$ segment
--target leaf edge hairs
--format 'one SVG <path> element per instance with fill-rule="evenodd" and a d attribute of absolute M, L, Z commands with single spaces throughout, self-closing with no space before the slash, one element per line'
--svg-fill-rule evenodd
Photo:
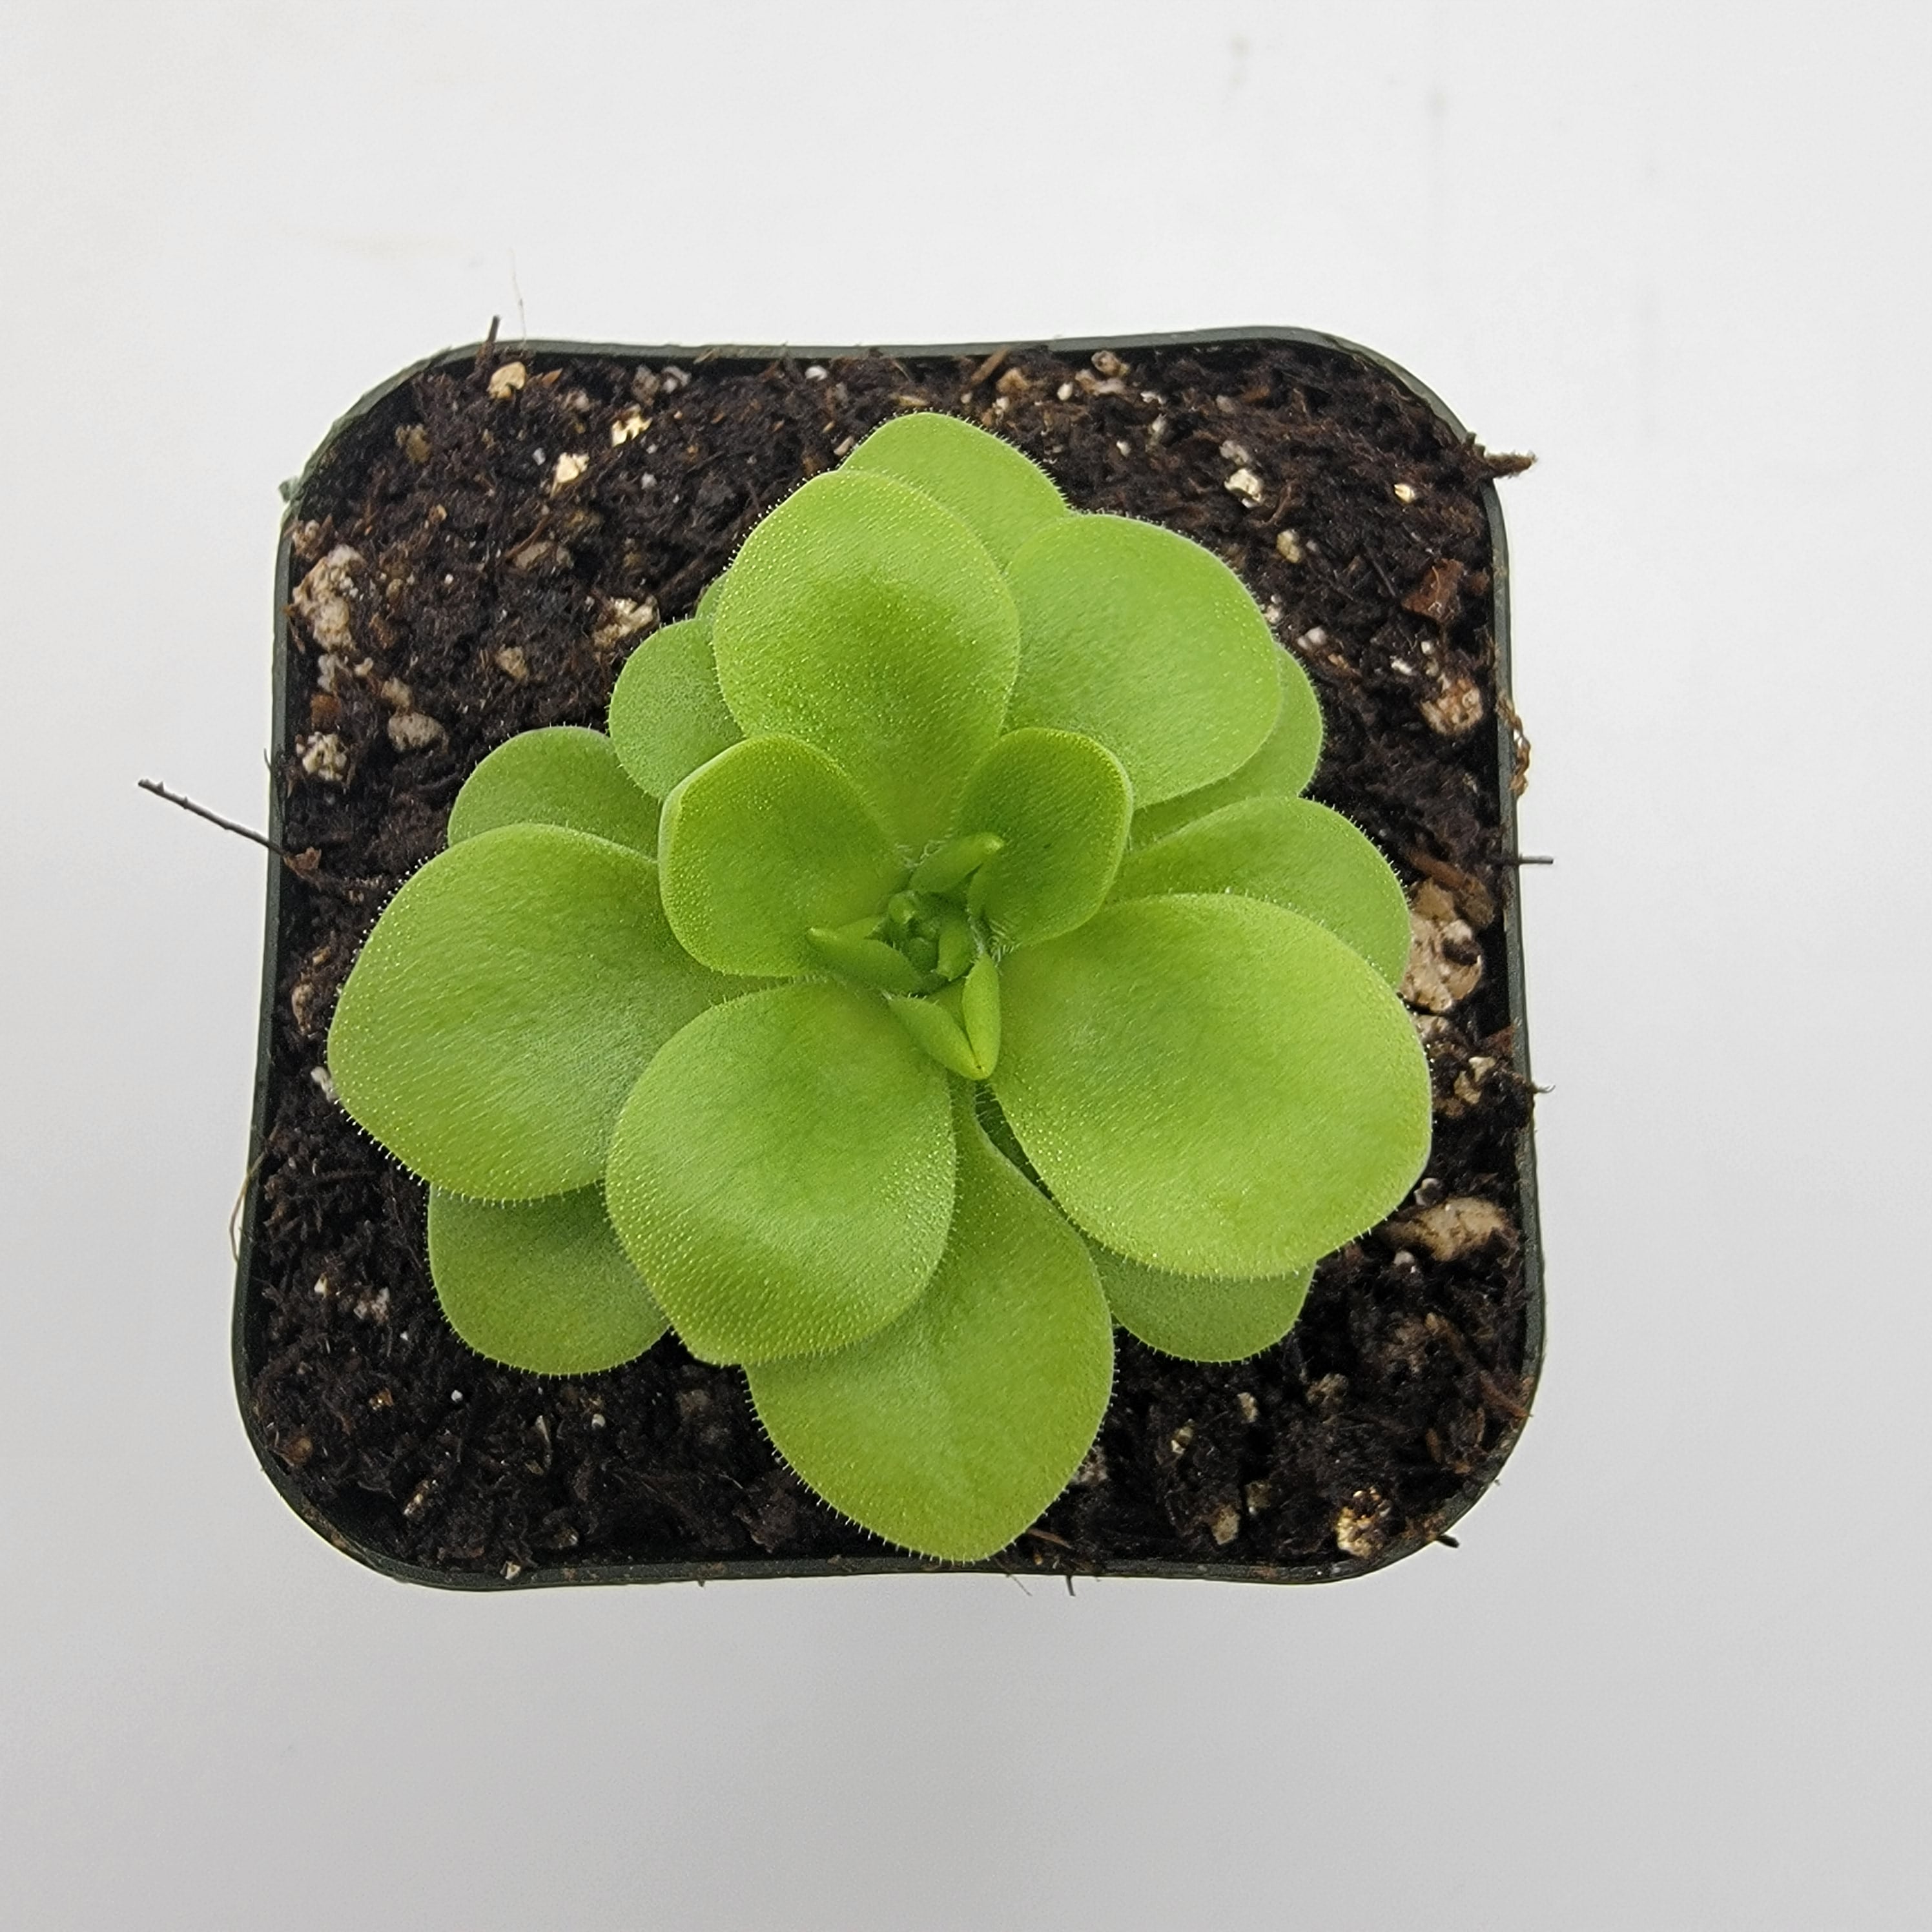
<path fill-rule="evenodd" d="M 673 1331 L 700 1360 L 739 1365 L 774 1447 L 817 1496 L 874 1534 L 923 1556 L 973 1562 L 1004 1547 L 1060 1493 L 1091 1447 L 1110 1397 L 1114 1324 L 1159 1351 L 1198 1360 L 1240 1360 L 1287 1333 L 1319 1258 L 1376 1223 L 1407 1193 L 1428 1156 L 1427 1066 L 1395 988 L 1406 951 L 1407 904 L 1386 860 L 1349 821 L 1302 796 L 1321 752 L 1316 695 L 1231 570 L 1191 540 L 1145 522 L 1071 510 L 1048 475 L 1004 440 L 952 417 L 920 412 L 892 420 L 765 516 L 692 616 L 654 632 L 624 664 L 603 732 L 556 726 L 513 737 L 476 766 L 452 808 L 447 844 L 384 908 L 344 986 L 328 1034 L 330 1076 L 350 1116 L 429 1186 L 429 1265 L 443 1312 L 470 1348 L 514 1370 L 555 1376 L 614 1368 Z"/>

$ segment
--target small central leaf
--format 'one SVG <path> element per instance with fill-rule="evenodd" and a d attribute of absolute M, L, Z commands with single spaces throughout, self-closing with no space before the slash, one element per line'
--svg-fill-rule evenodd
<path fill-rule="evenodd" d="M 974 873 L 1002 849 L 1005 842 L 998 832 L 984 832 L 969 834 L 950 840 L 924 859 L 913 873 L 911 884 L 916 890 L 932 894 L 946 894 L 966 884 Z"/>
<path fill-rule="evenodd" d="M 815 927 L 808 929 L 808 938 L 825 966 L 842 976 L 890 994 L 909 994 L 921 991 L 923 982 L 921 970 L 908 952 L 874 937 Z"/>
<path fill-rule="evenodd" d="M 936 1064 L 965 1079 L 976 1082 L 985 1078 L 991 1069 L 982 1064 L 958 1015 L 952 1010 L 951 1002 L 941 998 L 892 998 L 889 1003 L 891 1010 L 914 1042 Z"/>

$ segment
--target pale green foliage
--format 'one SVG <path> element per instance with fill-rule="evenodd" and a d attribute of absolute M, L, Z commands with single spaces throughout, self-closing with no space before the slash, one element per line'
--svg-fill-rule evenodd
<path fill-rule="evenodd" d="M 758 1414 L 785 1460 L 833 1506 L 894 1540 L 941 1557 L 970 1559 L 1010 1542 L 1050 1503 L 1092 1442 L 1110 1394 L 1113 1362 L 1108 1310 L 1085 1244 L 988 1142 L 966 1107 L 959 1109 L 957 1204 L 950 1238 L 926 1292 L 902 1316 L 868 1340 L 835 1354 L 754 1364 L 748 1376 Z"/>
<path fill-rule="evenodd" d="M 708 620 L 696 616 L 664 626 L 646 637 L 628 658 L 612 694 L 608 722 L 615 754 L 637 788 L 662 799 L 683 778 L 739 739 L 741 733 L 720 692 Z"/>
<path fill-rule="evenodd" d="M 1196 789 L 1234 771 L 1258 752 L 1274 725 L 1282 704 L 1274 640 L 1248 592 L 1219 558 L 1184 538 L 1153 526 L 1111 515 L 1079 515 L 1050 524 L 1019 550 L 1008 570 L 1022 628 L 1022 661 L 1007 722 L 1078 731 L 1103 743 L 1124 766 L 1142 806 Z"/>
<path fill-rule="evenodd" d="M 701 1359 L 741 1364 L 778 1451 L 832 1504 L 910 1549 L 970 1559 L 1007 1542 L 1058 1494 L 1094 1439 L 1112 1380 L 1111 1318 L 1157 1349 L 1222 1361 L 1270 1346 L 1296 1318 L 1316 1259 L 1387 1214 L 1414 1180 L 1428 1144 L 1426 1068 L 1397 999 L 1407 907 L 1387 864 L 1352 825 L 1298 795 L 1319 756 L 1320 718 L 1309 683 L 1217 558 L 1154 526 L 1069 511 L 1050 480 L 1010 446 L 950 418 L 913 415 L 890 423 L 758 524 L 696 617 L 663 627 L 632 655 L 611 700 L 610 732 L 533 732 L 490 754 L 458 796 L 448 849 L 402 888 L 377 923 L 340 998 L 328 1058 L 344 1104 L 388 1149 L 431 1181 L 430 1268 L 453 1326 L 482 1353 L 539 1373 L 589 1372 L 648 1346 L 666 1319 Z"/>
<path fill-rule="evenodd" d="M 1161 1352 L 1202 1362 L 1231 1362 L 1249 1358 L 1279 1341 L 1298 1316 L 1313 1278 L 1313 1262 L 1282 1275 L 1245 1278 L 1180 1274 L 1152 1268 L 1091 1242 L 1089 1249 L 1114 1320 L 1137 1339 Z"/>
<path fill-rule="evenodd" d="M 1282 697 L 1275 724 L 1258 750 L 1234 772 L 1208 785 L 1158 803 L 1142 805 L 1133 818 L 1130 836 L 1136 844 L 1147 843 L 1227 805 L 1256 796 L 1296 797 L 1305 789 L 1318 768 L 1324 732 L 1318 702 L 1306 671 L 1286 651 L 1277 650 L 1274 655 Z"/>
<path fill-rule="evenodd" d="M 918 843 L 944 834 L 961 783 L 999 732 L 1018 658 L 1018 619 L 1006 583 L 994 561 L 959 520 L 917 490 L 885 476 L 838 472 L 808 482 L 754 529 L 733 563 L 712 618 L 712 645 L 725 700 L 746 733 L 789 734 L 816 746 L 839 761 L 898 836 Z"/>
<path fill-rule="evenodd" d="M 1260 795 L 1228 804 L 1129 854 L 1120 869 L 1114 896 L 1123 898 L 1178 893 L 1231 892 L 1269 902 L 1318 921 L 1374 965 L 1393 987 L 1401 982 L 1410 945 L 1409 909 L 1400 884 L 1370 842 L 1347 818 L 1312 800 Z"/>
<path fill-rule="evenodd" d="M 450 814 L 447 837 L 451 845 L 502 826 L 546 823 L 578 830 L 655 856 L 658 814 L 656 798 L 641 793 L 626 775 L 609 738 L 597 732 L 574 727 L 553 727 L 520 734 L 496 748 L 476 766 L 458 794 Z"/>
<path fill-rule="evenodd" d="M 457 844 L 406 882 L 385 910 L 343 989 L 330 1033 L 328 1067 L 345 1106 L 368 1130 L 415 1172 L 451 1191 L 490 1199 L 531 1198 L 587 1186 L 601 1175 L 618 1112 L 654 1052 L 705 1006 L 735 988 L 692 959 L 674 940 L 659 903 L 655 863 L 628 848 L 555 825 L 506 826 Z"/>
<path fill-rule="evenodd" d="M 940 1255 L 952 1206 L 955 1153 L 944 1075 L 896 1024 L 883 1003 L 851 988 L 809 981 L 751 994 L 710 1010 L 662 1048 L 630 1094 L 610 1148 L 606 1195 L 618 1235 L 694 1354 L 715 1361 L 748 1361 L 839 1348 L 884 1326 L 918 1296 Z"/>
<path fill-rule="evenodd" d="M 1023 544 L 1046 526 L 1071 514 L 1052 480 L 1013 447 L 956 418 L 920 412 L 890 421 L 866 437 L 845 458 L 844 470 L 881 472 L 922 492 L 960 518 L 1003 570 Z"/>
<path fill-rule="evenodd" d="M 838 928 L 874 911 L 904 877 L 904 864 L 852 781 L 826 754 L 796 739 L 770 736 L 742 741 L 723 752 L 673 789 L 663 806 L 658 846 L 664 905 L 674 933 L 692 956 L 724 973 L 791 976 L 818 970 L 822 963 L 808 935 L 812 927 Z"/>
<path fill-rule="evenodd" d="M 992 1084 L 1013 1131 L 1062 1209 L 1098 1240 L 1137 1261 L 1182 1274 L 1262 1275 L 1289 1271 L 1361 1232 L 1405 1193 L 1420 1173 L 1429 1144 L 1430 1082 L 1407 1014 L 1388 987 L 1358 956 L 1312 920 L 1246 896 L 1187 895 L 1114 904 L 1071 934 L 1013 954 L 1003 975 L 1007 996 L 1004 1046 Z"/>
<path fill-rule="evenodd" d="M 526 1202 L 484 1203 L 432 1189 L 428 1214 L 428 1253 L 438 1299 L 452 1328 L 473 1350 L 500 1363 L 552 1376 L 583 1374 L 613 1367 L 632 1359 L 664 1334 L 669 1322 L 619 1244 L 606 1213 L 601 1187 L 593 1186 Z"/>
<path fill-rule="evenodd" d="M 1000 836 L 1002 846 L 980 867 L 969 892 L 968 908 L 986 920 L 1003 950 L 1035 943 L 1080 926 L 1103 903 L 1119 866 L 1131 814 L 1132 791 L 1120 761 L 1094 740 L 1069 732 L 1031 728 L 1011 733 L 996 742 L 968 781 L 959 820 Z"/>

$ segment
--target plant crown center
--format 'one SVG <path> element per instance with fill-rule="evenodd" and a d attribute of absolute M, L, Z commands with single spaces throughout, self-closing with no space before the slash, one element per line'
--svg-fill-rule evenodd
<path fill-rule="evenodd" d="M 876 914 L 835 928 L 812 927 L 808 937 L 829 968 L 839 976 L 886 994 L 914 1040 L 934 1060 L 964 1077 L 981 1080 L 991 1075 L 998 1050 L 998 980 L 994 949 L 982 910 L 982 868 L 1004 846 L 996 833 L 973 833 L 950 839 L 922 858 Z"/>

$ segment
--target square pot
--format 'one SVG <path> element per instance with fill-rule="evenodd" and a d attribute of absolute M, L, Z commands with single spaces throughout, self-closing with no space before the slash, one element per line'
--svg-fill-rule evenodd
<path fill-rule="evenodd" d="M 266 1473 L 301 1516 L 340 1550 L 392 1576 L 456 1588 L 944 1570 L 892 1550 L 817 1502 L 766 1444 L 736 1370 L 698 1364 L 670 1336 L 622 1369 L 575 1379 L 501 1370 L 469 1352 L 440 1317 L 427 1270 L 424 1192 L 335 1105 L 322 1060 L 329 1012 L 362 938 L 394 887 L 439 848 L 454 792 L 482 755 L 515 732 L 550 723 L 598 725 L 616 669 L 651 626 L 686 614 L 763 512 L 896 410 L 936 406 L 1006 434 L 1055 476 L 1072 506 L 1165 521 L 1227 559 L 1316 682 L 1329 734 L 1310 796 L 1348 814 L 1379 843 L 1411 891 L 1415 944 L 1406 988 L 1435 1078 L 1436 1142 L 1423 1183 L 1390 1220 L 1323 1262 L 1300 1322 L 1282 1344 L 1232 1366 L 1175 1361 L 1119 1334 L 1114 1394 L 1094 1451 L 1040 1522 L 983 1568 L 1304 1582 L 1365 1574 L 1446 1536 L 1496 1474 L 1526 1420 L 1544 1342 L 1513 810 L 1528 752 L 1509 700 L 1505 552 L 1492 478 L 1523 465 L 1484 454 L 1432 394 L 1381 357 L 1306 331 L 873 351 L 488 344 L 431 358 L 375 389 L 334 427 L 289 497 L 279 549 L 274 652 L 275 767 L 259 1065 L 232 1334 L 243 1419 Z"/>

